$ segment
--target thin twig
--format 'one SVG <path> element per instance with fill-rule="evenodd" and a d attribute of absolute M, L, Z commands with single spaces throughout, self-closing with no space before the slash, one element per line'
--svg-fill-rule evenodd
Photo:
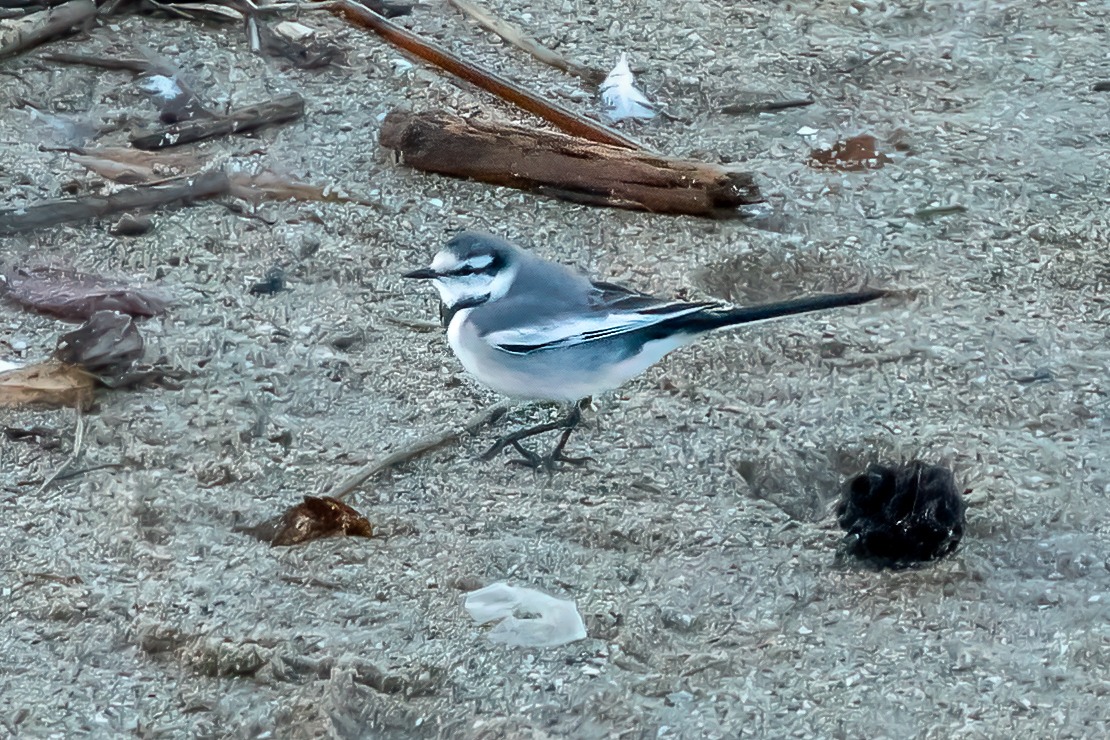
<path fill-rule="evenodd" d="M 914 211 L 913 216 L 918 219 L 928 219 L 936 217 L 950 215 L 967 211 L 967 207 L 961 204 L 951 204 L 947 205 L 922 208 Z"/>
<path fill-rule="evenodd" d="M 450 4 L 474 20 L 483 28 L 495 34 L 508 43 L 526 52 L 538 60 L 555 68 L 579 77 L 595 85 L 600 85 L 606 77 L 606 73 L 569 59 L 525 33 L 522 29 L 495 15 L 490 11 L 466 0 L 449 0 Z"/>
<path fill-rule="evenodd" d="M 504 401 L 492 405 L 474 414 L 459 427 L 443 432 L 428 435 L 378 461 L 364 467 L 334 487 L 326 496 L 341 500 L 353 492 L 373 476 L 404 463 L 408 462 L 454 441 L 467 433 L 473 433 L 483 426 L 496 420 L 506 413 L 510 406 L 509 402 Z"/>
<path fill-rule="evenodd" d="M 737 115 L 767 112 L 772 112 L 811 105 L 815 102 L 813 98 L 803 99 L 775 100 L 747 103 L 739 103 L 727 105 L 721 108 L 721 113 L 732 115 Z"/>
<path fill-rule="evenodd" d="M 389 314 L 381 314 L 381 317 L 386 321 L 395 325 L 421 332 L 442 331 L 444 328 L 442 323 L 433 321 L 412 318 Z"/>
<path fill-rule="evenodd" d="M 847 67 L 836 70 L 841 73 L 847 74 L 863 68 L 892 54 L 893 50 L 887 49 L 873 54 L 865 59 Z"/>
<path fill-rule="evenodd" d="M 105 469 L 120 469 L 124 467 L 122 463 L 105 463 L 67 472 L 63 475 L 59 475 L 55 477 L 56 481 L 68 480 L 92 472 Z"/>
<path fill-rule="evenodd" d="M 336 13 L 353 23 L 373 31 L 394 45 L 544 119 L 568 133 L 592 141 L 635 150 L 644 150 L 644 146 L 608 126 L 590 120 L 472 62 L 461 58 L 446 50 L 393 23 L 354 0 L 339 0 L 334 7 Z"/>
<path fill-rule="evenodd" d="M 83 446 L 85 426 L 84 418 L 82 414 L 80 406 L 75 406 L 76 418 L 76 426 L 74 436 L 73 450 L 69 458 L 45 480 L 35 494 L 36 498 L 44 492 L 49 485 L 57 479 L 70 468 L 77 463 L 81 456 L 83 450 Z"/>

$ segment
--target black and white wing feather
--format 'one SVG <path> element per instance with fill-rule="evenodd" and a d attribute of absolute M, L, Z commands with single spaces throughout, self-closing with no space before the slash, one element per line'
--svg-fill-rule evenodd
<path fill-rule="evenodd" d="M 497 349 L 515 354 L 525 354 L 555 348 L 563 348 L 651 329 L 663 323 L 718 307 L 717 303 L 668 301 L 606 282 L 592 282 L 594 292 L 589 295 L 589 311 L 495 331 L 483 335 L 484 340 Z"/>

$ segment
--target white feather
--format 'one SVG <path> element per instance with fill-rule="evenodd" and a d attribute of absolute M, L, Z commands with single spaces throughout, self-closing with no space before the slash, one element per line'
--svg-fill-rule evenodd
<path fill-rule="evenodd" d="M 628 65 L 626 54 L 622 52 L 620 60 L 600 86 L 602 97 L 603 113 L 611 122 L 618 122 L 629 118 L 652 119 L 655 115 L 654 106 L 634 84 L 634 77 Z"/>
<path fill-rule="evenodd" d="M 171 77 L 159 74 L 155 74 L 140 80 L 139 84 L 142 89 L 158 98 L 168 101 L 183 95 L 184 94 L 180 86 L 175 77 Z"/>

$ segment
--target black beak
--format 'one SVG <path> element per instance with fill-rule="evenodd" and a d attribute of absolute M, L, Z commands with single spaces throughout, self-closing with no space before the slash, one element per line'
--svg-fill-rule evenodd
<path fill-rule="evenodd" d="M 416 279 L 433 279 L 441 276 L 439 273 L 431 268 L 422 268 L 420 269 L 408 272 L 402 275 L 403 278 Z"/>

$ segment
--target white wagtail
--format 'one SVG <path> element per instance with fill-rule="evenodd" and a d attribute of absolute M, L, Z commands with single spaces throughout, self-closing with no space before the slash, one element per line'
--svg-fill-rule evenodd
<path fill-rule="evenodd" d="M 449 344 L 465 369 L 483 385 L 514 399 L 562 402 L 572 408 L 563 420 L 521 430 L 501 439 L 481 456 L 488 461 L 510 444 L 523 456 L 522 462 L 534 467 L 561 462 L 580 463 L 589 458 L 569 458 L 562 453 L 571 432 L 580 420 L 583 400 L 623 385 L 674 350 L 688 344 L 712 330 L 830 308 L 862 304 L 886 295 L 886 291 L 874 289 L 809 297 L 750 307 L 736 307 L 716 302 L 690 302 L 662 299 L 607 282 L 594 281 L 572 268 L 540 258 L 497 236 L 467 231 L 452 238 L 427 267 L 404 274 L 408 278 L 432 280 L 444 304 Z M 541 457 L 519 445 L 523 438 L 562 428 L 563 435 L 550 455 Z"/>

